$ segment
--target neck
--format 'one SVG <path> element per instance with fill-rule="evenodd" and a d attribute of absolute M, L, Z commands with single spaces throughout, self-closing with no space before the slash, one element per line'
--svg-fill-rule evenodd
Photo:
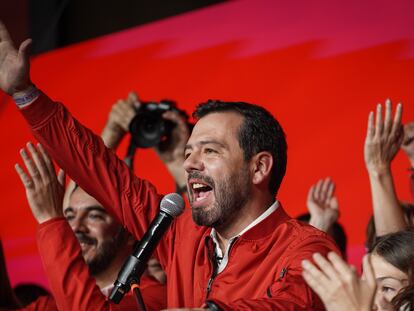
<path fill-rule="evenodd" d="M 262 214 L 272 205 L 275 200 L 271 195 L 263 195 L 263 193 L 259 196 L 257 196 L 251 200 L 246 203 L 235 216 L 226 223 L 219 227 L 215 228 L 216 230 L 218 241 L 223 252 L 225 251 L 228 245 L 229 241 L 232 237 L 236 236 L 248 226 Z"/>

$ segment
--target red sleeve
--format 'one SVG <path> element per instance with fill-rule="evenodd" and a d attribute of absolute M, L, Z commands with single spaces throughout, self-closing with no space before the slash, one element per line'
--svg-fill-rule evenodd
<path fill-rule="evenodd" d="M 106 147 L 101 139 L 90 130 L 78 122 L 63 105 L 51 101 L 45 94 L 41 94 L 38 99 L 21 111 L 32 130 L 33 134 L 62 169 L 82 188 L 101 203 L 105 208 L 139 240 L 148 227 L 149 223 L 158 212 L 160 197 L 155 188 L 147 181 L 137 178 L 124 162 L 118 158 L 114 152 Z M 169 238 L 164 238 L 157 250 L 161 263 L 165 268 L 168 255 Z"/>
<path fill-rule="evenodd" d="M 94 278 L 89 275 L 89 270 L 83 259 L 80 247 L 70 227 L 64 218 L 55 218 L 41 224 L 38 229 L 37 236 L 37 241 L 44 268 L 47 274 L 51 290 L 54 296 L 59 311 L 70 310 L 136 310 L 137 306 L 133 296 L 129 294 L 124 297 L 119 305 L 114 304 L 108 301 L 96 284 Z M 148 309 L 149 310 L 159 310 L 165 306 L 165 288 L 161 285 L 152 284 L 146 285 L 146 281 L 143 280 L 141 293 Z M 155 291 L 161 297 L 159 301 L 154 299 Z"/>
<path fill-rule="evenodd" d="M 414 201 L 414 168 L 411 168 L 410 173 L 410 189 L 412 198 Z"/>
<path fill-rule="evenodd" d="M 307 285 L 301 274 L 302 272 L 301 262 L 305 259 L 311 259 L 313 253 L 318 252 L 325 256 L 330 252 L 334 250 L 340 255 L 339 251 L 333 242 L 327 243 L 327 239 L 321 239 L 320 236 L 309 236 L 301 241 L 295 241 L 291 252 L 285 256 L 284 260 L 287 264 L 285 265 L 287 269 L 279 277 L 269 288 L 267 292 L 267 297 L 259 299 L 241 299 L 229 303 L 213 300 L 221 309 L 226 311 L 235 310 L 253 310 L 257 311 L 274 310 L 284 310 L 288 311 L 301 310 L 325 310 L 324 306 L 317 294 Z"/>

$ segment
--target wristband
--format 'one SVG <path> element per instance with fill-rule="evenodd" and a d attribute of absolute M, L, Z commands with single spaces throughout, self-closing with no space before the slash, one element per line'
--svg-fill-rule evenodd
<path fill-rule="evenodd" d="M 12 95 L 14 101 L 18 107 L 19 107 L 23 106 L 37 98 L 40 94 L 40 91 L 33 85 L 21 96 Z"/>

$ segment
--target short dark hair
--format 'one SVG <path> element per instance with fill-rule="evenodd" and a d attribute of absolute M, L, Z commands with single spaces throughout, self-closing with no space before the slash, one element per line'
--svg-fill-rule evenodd
<path fill-rule="evenodd" d="M 238 139 L 240 146 L 244 153 L 244 158 L 247 162 L 256 154 L 263 151 L 270 152 L 273 158 L 273 166 L 269 182 L 269 190 L 272 195 L 276 195 L 286 171 L 287 159 L 287 145 L 284 131 L 278 121 L 265 109 L 257 105 L 243 102 L 227 102 L 216 100 L 209 100 L 205 103 L 199 104 L 193 114 L 193 117 L 198 120 L 207 115 L 212 113 L 223 112 L 235 112 L 245 117 L 238 133 Z"/>

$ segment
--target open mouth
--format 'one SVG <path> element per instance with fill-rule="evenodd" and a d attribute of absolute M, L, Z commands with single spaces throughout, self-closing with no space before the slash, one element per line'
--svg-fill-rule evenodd
<path fill-rule="evenodd" d="M 213 187 L 208 184 L 202 181 L 198 180 L 196 181 L 191 181 L 190 183 L 190 187 L 192 194 L 192 203 L 193 207 L 196 207 L 200 205 L 204 205 L 212 194 L 213 192 Z"/>

